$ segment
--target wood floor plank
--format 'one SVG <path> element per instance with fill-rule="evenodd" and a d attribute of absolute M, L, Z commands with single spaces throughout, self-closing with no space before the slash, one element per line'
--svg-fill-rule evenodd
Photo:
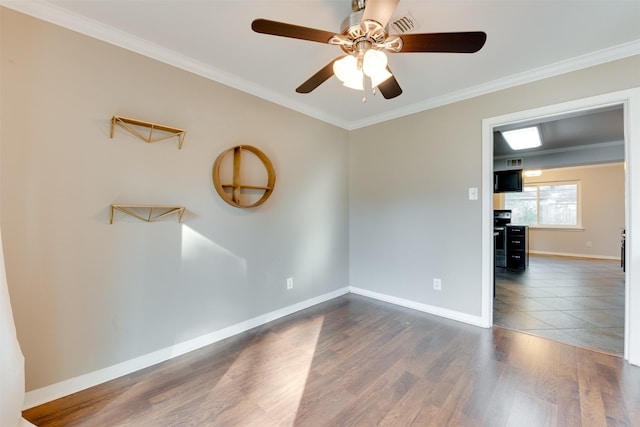
<path fill-rule="evenodd" d="M 581 425 L 581 416 L 580 397 L 577 368 L 575 364 L 561 362 L 559 366 L 557 401 L 557 425 L 562 426 Z"/>
<path fill-rule="evenodd" d="M 414 425 L 421 425 L 414 422 L 421 411 L 428 406 L 425 402 L 429 399 L 429 394 L 437 390 L 437 386 L 433 383 L 423 378 L 415 381 L 406 393 L 384 414 L 384 418 L 380 421 L 379 425 L 387 427 Z"/>
<path fill-rule="evenodd" d="M 506 425 L 516 427 L 520 427 L 525 425 L 529 426 L 550 427 L 556 426 L 557 414 L 557 406 L 543 400 L 528 394 L 520 392 L 516 392 Z"/>
<path fill-rule="evenodd" d="M 492 393 L 487 394 L 488 399 L 484 402 L 487 406 L 487 410 L 482 420 L 482 425 L 487 427 L 494 426 L 504 426 L 507 424 L 519 385 L 521 373 L 519 369 L 513 367 L 505 363 L 495 388 Z"/>
<path fill-rule="evenodd" d="M 339 378 L 332 375 L 319 375 L 312 372 L 308 380 L 308 384 L 304 394 L 299 404 L 294 425 L 297 426 L 318 426 L 327 425 L 327 420 L 334 416 L 334 414 L 339 413 L 345 410 L 358 398 L 344 389 L 335 385 L 339 383 Z"/>
<path fill-rule="evenodd" d="M 473 378 L 465 375 L 466 372 L 464 370 L 459 373 L 458 379 L 453 386 L 440 407 L 440 409 L 430 421 L 430 426 L 452 426 L 465 425 L 469 426 L 476 425 L 480 425 L 481 418 L 472 418 L 467 415 L 464 410 L 473 390 L 477 385 Z"/>
<path fill-rule="evenodd" d="M 417 380 L 415 376 L 407 372 L 404 368 L 401 363 L 397 363 L 385 372 L 368 385 L 365 389 L 359 390 L 357 393 L 358 398 L 353 400 L 351 405 L 326 421 L 328 425 L 375 425 L 379 424 L 386 414 L 394 405 L 398 401 L 403 397 Z"/>
<path fill-rule="evenodd" d="M 606 418 L 604 405 L 593 358 L 581 358 L 578 363 L 578 380 L 581 408 L 581 416 L 582 420 L 587 425 L 596 427 L 601 426 L 606 426 Z"/>
<path fill-rule="evenodd" d="M 617 395 L 616 390 L 620 390 L 616 371 L 613 367 L 597 363 L 596 368 L 598 376 L 599 386 L 606 416 L 607 425 L 615 425 L 617 426 L 630 425 L 631 421 L 624 409 L 624 403 L 618 400 L 615 396 Z M 640 418 L 638 422 L 640 425 Z"/>
<path fill-rule="evenodd" d="M 188 354 L 61 399 L 24 411 L 24 417 L 38 426 L 125 426 L 129 427 L 220 426 L 410 426 L 593 426 L 602 425 L 636 427 L 640 418 L 640 368 L 630 366 L 620 358 L 501 328 L 483 329 L 354 295 L 346 295 Z"/>

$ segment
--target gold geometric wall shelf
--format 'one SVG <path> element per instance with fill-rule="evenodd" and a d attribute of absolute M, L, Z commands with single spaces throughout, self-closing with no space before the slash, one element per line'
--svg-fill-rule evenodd
<path fill-rule="evenodd" d="M 164 217 L 175 213 L 178 217 L 178 222 L 182 222 L 183 215 L 186 208 L 182 206 L 154 205 L 134 205 L 112 204 L 111 209 L 110 224 L 113 224 L 114 214 L 116 210 L 120 211 L 126 214 L 146 222 L 154 222 Z"/>
<path fill-rule="evenodd" d="M 183 144 L 184 138 L 186 131 L 181 129 L 139 120 L 114 115 L 111 120 L 110 137 L 113 138 L 115 125 L 119 125 L 137 137 L 148 143 L 159 141 L 174 137 L 178 137 L 178 148 L 181 149 Z M 146 136 L 136 130 L 137 127 L 141 127 L 149 129 L 148 135 Z M 154 131 L 160 131 L 162 134 L 154 136 Z"/>
<path fill-rule="evenodd" d="M 230 148 L 220 154 L 214 163 L 212 174 L 214 186 L 220 197 L 226 202 L 234 207 L 243 208 L 257 207 L 265 202 L 273 192 L 276 178 L 275 171 L 269 158 L 261 151 L 255 147 L 247 145 L 240 145 Z M 267 181 L 265 185 L 258 185 L 245 183 L 242 175 L 243 151 L 250 152 L 258 158 L 265 168 L 267 173 Z M 233 152 L 233 171 L 232 182 L 223 182 L 221 175 L 221 167 L 224 157 Z M 246 202 L 243 198 L 243 192 L 248 191 L 263 191 L 262 195 L 258 200 L 253 203 Z"/>

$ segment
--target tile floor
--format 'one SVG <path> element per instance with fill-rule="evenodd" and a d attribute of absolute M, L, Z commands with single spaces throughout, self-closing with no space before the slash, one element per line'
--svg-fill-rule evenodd
<path fill-rule="evenodd" d="M 623 354 L 624 334 L 624 310 L 625 298 L 624 273 L 620 267 L 619 261 L 549 256 L 531 255 L 528 269 L 523 272 L 512 272 L 502 268 L 496 268 L 496 294 L 494 302 L 494 324 L 575 345 L 594 349 L 619 355 Z"/>

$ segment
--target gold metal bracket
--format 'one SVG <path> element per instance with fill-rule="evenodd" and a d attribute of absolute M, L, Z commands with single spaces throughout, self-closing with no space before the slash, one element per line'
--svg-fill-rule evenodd
<path fill-rule="evenodd" d="M 171 138 L 177 135 L 178 139 L 178 149 L 181 149 L 184 141 L 186 130 L 176 128 L 144 121 L 114 115 L 111 120 L 110 137 L 113 138 L 114 134 L 114 129 L 116 124 L 122 127 L 137 137 L 148 143 L 155 142 Z M 139 132 L 135 127 L 142 127 L 149 129 L 148 137 Z M 163 134 L 154 138 L 154 131 L 158 131 L 163 132 Z"/>
<path fill-rule="evenodd" d="M 186 208 L 182 206 L 152 205 L 134 205 L 112 204 L 111 209 L 110 224 L 113 224 L 114 214 L 116 210 L 120 211 L 126 214 L 146 222 L 153 222 L 171 214 L 177 213 L 178 217 L 178 222 L 182 222 L 183 215 Z M 141 215 L 145 212 L 145 216 Z"/>

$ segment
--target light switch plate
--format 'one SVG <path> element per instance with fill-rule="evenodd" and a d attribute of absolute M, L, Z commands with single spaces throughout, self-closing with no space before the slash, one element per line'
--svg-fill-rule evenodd
<path fill-rule="evenodd" d="M 478 188 L 476 187 L 470 187 L 469 190 L 469 200 L 478 200 Z"/>

